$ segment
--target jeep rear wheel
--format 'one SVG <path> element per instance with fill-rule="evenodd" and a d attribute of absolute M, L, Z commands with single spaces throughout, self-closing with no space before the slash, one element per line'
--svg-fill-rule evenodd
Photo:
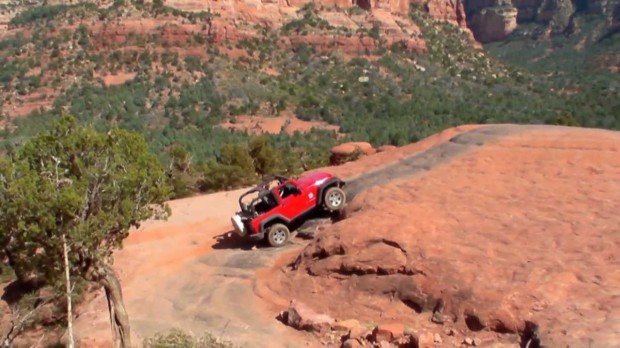
<path fill-rule="evenodd" d="M 344 206 L 346 202 L 346 196 L 345 192 L 341 189 L 337 187 L 331 187 L 325 193 L 323 201 L 325 206 L 328 210 L 333 211 L 341 210 Z"/>
<path fill-rule="evenodd" d="M 269 244 L 273 247 L 280 247 L 286 244 L 290 236 L 290 231 L 286 225 L 278 223 L 273 225 L 268 228 L 267 237 Z"/>

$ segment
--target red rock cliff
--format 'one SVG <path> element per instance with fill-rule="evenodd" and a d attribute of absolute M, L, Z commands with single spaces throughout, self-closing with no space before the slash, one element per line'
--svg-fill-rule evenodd
<path fill-rule="evenodd" d="M 424 6 L 425 10 L 433 17 L 440 20 L 444 20 L 458 25 L 462 27 L 467 27 L 466 16 L 463 2 L 460 0 L 411 0 L 411 4 Z"/>

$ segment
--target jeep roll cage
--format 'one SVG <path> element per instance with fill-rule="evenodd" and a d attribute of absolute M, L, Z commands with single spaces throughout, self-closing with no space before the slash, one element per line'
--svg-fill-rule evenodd
<path fill-rule="evenodd" d="M 239 205 L 242 212 L 251 216 L 257 215 L 256 206 L 258 201 L 264 201 L 267 195 L 271 195 L 271 190 L 269 186 L 272 181 L 277 181 L 279 186 L 290 178 L 278 175 L 265 176 L 262 181 L 257 185 L 240 196 L 239 201 Z M 243 203 L 244 198 L 254 193 L 258 193 L 258 197 L 254 198 L 247 204 Z M 273 197 L 270 199 L 274 199 Z"/>

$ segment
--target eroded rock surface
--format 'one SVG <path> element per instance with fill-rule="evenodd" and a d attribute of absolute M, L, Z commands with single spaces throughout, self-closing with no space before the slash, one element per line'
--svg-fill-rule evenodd
<path fill-rule="evenodd" d="M 466 16 L 464 6 L 464 2 L 460 0 L 411 0 L 411 3 L 415 5 L 422 5 L 433 18 L 450 22 L 462 27 L 467 27 Z"/>
<path fill-rule="evenodd" d="M 316 332 L 295 331 L 275 319 L 280 311 L 289 309 L 291 298 L 305 304 L 310 314 L 326 315 L 334 343 L 356 348 L 369 342 L 416 343 L 422 347 L 462 345 L 512 347 L 540 341 L 547 346 L 618 346 L 620 268 L 616 253 L 620 244 L 618 206 L 620 199 L 620 136 L 618 132 L 572 128 L 513 126 L 465 126 L 447 130 L 421 142 L 364 157 L 357 161 L 326 169 L 348 180 L 351 201 L 345 221 L 312 227 L 317 239 L 309 243 L 296 238 L 289 248 L 256 248 L 229 237 L 229 217 L 237 208 L 238 190 L 170 202 L 174 213 L 168 221 L 152 221 L 130 235 L 124 249 L 115 254 L 115 266 L 120 276 L 136 342 L 155 333 L 179 326 L 194 333 L 211 332 L 239 344 L 264 347 L 317 346 L 323 344 Z M 89 346 L 109 346 L 109 323 L 103 294 L 76 310 L 77 337 Z"/>
<path fill-rule="evenodd" d="M 477 129 L 454 138 L 433 155 L 419 154 L 420 168 L 409 173 L 393 168 L 383 183 L 379 181 L 380 174 L 373 174 L 370 187 L 358 193 L 349 207 L 348 218 L 326 229 L 300 253 L 286 273 L 277 273 L 269 286 L 284 297 L 294 296 L 319 312 L 338 318 L 355 318 L 364 323 L 401 322 L 410 327 L 438 334 L 440 339 L 461 343 L 464 339 L 497 341 L 512 335 L 523 343 L 539 341 L 548 346 L 620 345 L 619 319 L 620 264 L 616 255 L 620 245 L 620 206 L 620 132 L 558 127 L 496 126 Z M 409 168 L 415 168 L 409 157 L 398 162 Z"/>

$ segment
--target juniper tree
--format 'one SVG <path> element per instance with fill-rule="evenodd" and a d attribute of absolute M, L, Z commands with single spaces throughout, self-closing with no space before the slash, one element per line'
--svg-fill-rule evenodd
<path fill-rule="evenodd" d="M 80 127 L 74 118 L 64 117 L 50 129 L 40 134 L 0 160 L 0 247 L 19 280 L 36 279 L 46 284 L 63 288 L 65 281 L 79 277 L 103 287 L 108 303 L 115 346 L 130 347 L 130 327 L 122 296 L 121 285 L 111 266 L 113 251 L 121 247 L 131 228 L 138 227 L 144 219 L 165 217 L 170 213 L 164 202 L 170 193 L 164 170 L 154 155 L 150 154 L 141 135 L 114 128 L 106 133 L 99 133 L 91 127 Z"/>

